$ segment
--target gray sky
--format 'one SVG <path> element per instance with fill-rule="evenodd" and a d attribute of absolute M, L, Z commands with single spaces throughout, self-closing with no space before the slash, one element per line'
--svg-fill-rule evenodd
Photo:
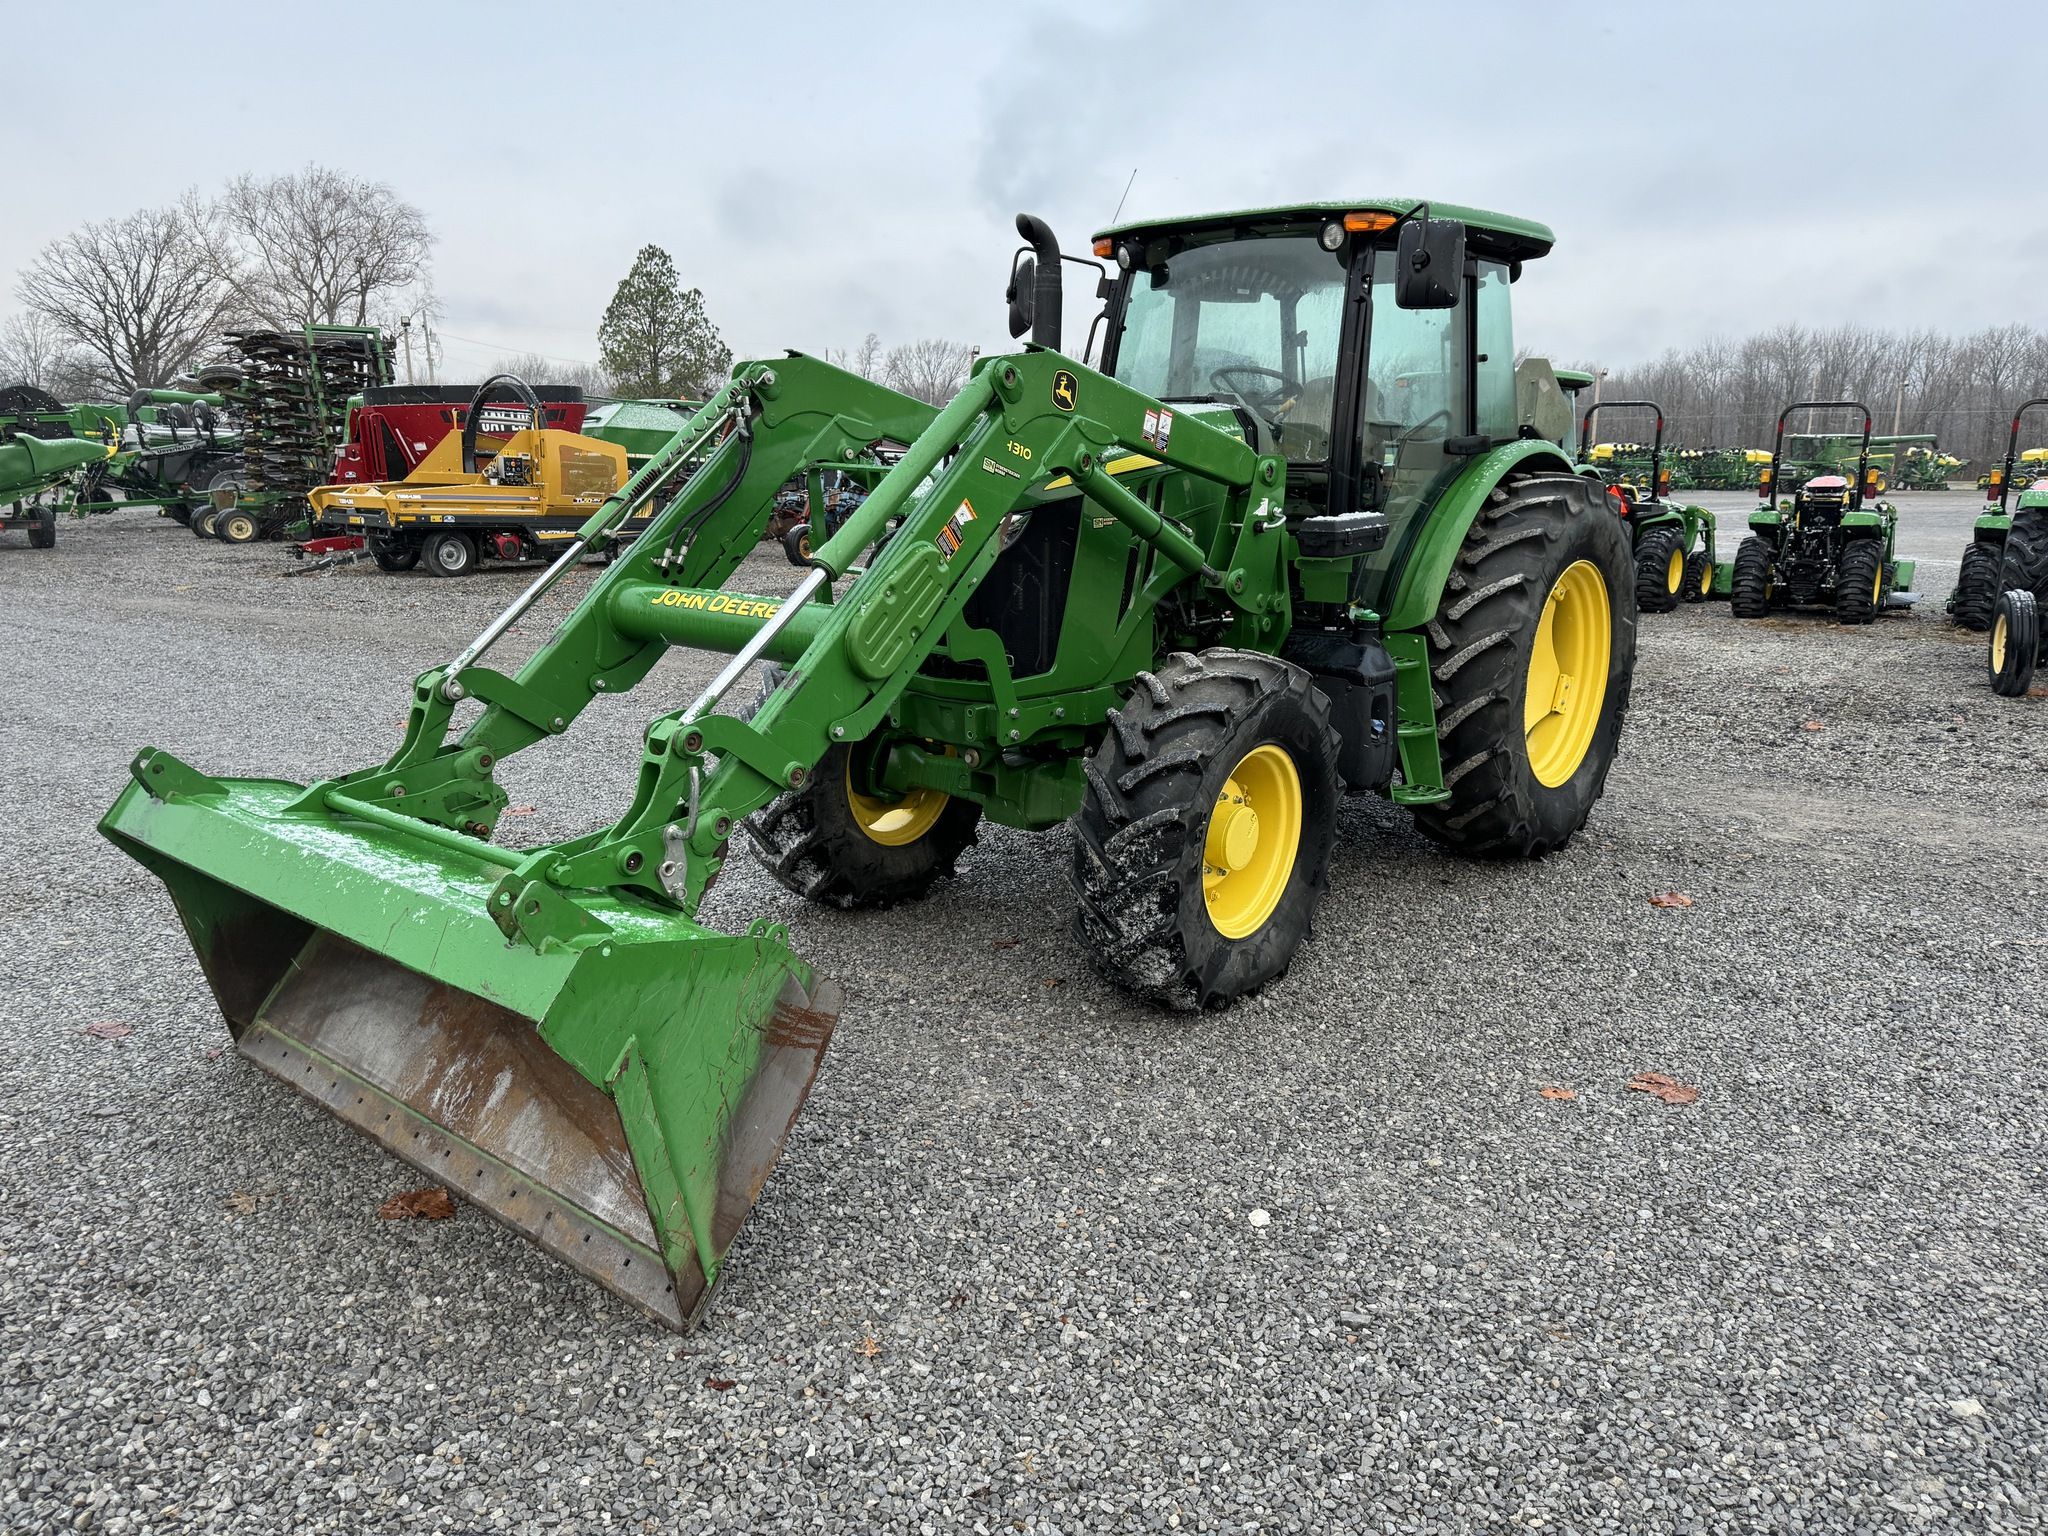
<path fill-rule="evenodd" d="M 1019 208 L 1047 217 L 1072 252 L 1108 220 L 1135 166 L 1126 217 L 1360 195 L 1425 195 L 1539 218 L 1558 231 L 1558 247 L 1517 285 L 1518 342 L 1554 356 L 1626 364 L 1674 345 L 1796 321 L 1965 330 L 2010 320 L 2048 325 L 2048 207 L 2036 176 L 2048 7 L 2038 3 L 1514 4 L 1183 4 L 769 5 L 426 3 L 123 5 L 83 27 L 64 7 L 0 0 L 9 53 L 50 67 L 9 75 L 9 119 L 17 125 L 0 218 L 0 315 L 15 310 L 15 275 L 42 245 L 79 223 L 313 161 L 389 182 L 431 220 L 451 379 L 516 351 L 592 361 L 598 316 L 641 243 L 663 244 L 740 357 L 938 335 L 1005 347 L 1000 300 Z M 1070 349 L 1088 312 L 1069 302 Z"/>

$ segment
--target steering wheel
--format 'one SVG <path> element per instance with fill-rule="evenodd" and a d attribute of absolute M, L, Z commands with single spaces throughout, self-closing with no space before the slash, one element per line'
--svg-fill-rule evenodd
<path fill-rule="evenodd" d="M 1210 381 L 1214 387 L 1228 392 L 1263 413 L 1279 403 L 1284 394 L 1286 386 L 1285 376 L 1278 370 L 1255 365 L 1224 365 L 1211 370 Z M 1258 400 L 1250 390 L 1240 388 L 1229 379 L 1233 375 L 1250 375 L 1271 381 L 1271 388 L 1264 392 L 1265 398 Z"/>

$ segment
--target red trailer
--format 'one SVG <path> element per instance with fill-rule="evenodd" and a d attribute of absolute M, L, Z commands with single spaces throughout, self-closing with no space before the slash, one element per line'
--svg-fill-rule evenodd
<path fill-rule="evenodd" d="M 464 424 L 474 388 L 470 386 L 375 386 L 364 391 L 362 403 L 350 411 L 346 444 L 339 450 L 330 483 L 377 483 L 403 480 L 441 439 Z M 531 426 L 530 411 L 521 403 L 492 401 L 482 407 L 478 430 L 479 447 L 493 453 L 512 432 Z M 545 415 L 546 428 L 580 433 L 587 409 L 580 389 L 567 386 L 542 386 L 535 389 Z"/>

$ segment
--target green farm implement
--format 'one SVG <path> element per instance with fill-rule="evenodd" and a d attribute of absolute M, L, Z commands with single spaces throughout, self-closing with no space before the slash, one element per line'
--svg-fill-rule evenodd
<path fill-rule="evenodd" d="M 1715 592 L 1717 519 L 1706 508 L 1669 500 L 1670 473 L 1664 466 L 1663 438 L 1666 421 L 1661 407 L 1649 400 L 1610 400 L 1589 405 L 1582 420 L 1580 442 L 1591 442 L 1595 414 L 1603 410 L 1649 410 L 1654 416 L 1653 440 L 1642 456 L 1639 477 L 1609 482 L 1629 531 L 1634 560 L 1636 600 L 1641 612 L 1671 612 L 1683 602 L 1698 602 Z"/>
<path fill-rule="evenodd" d="M 1987 502 L 1973 524 L 1971 540 L 1962 553 L 1957 584 L 1946 607 L 1954 623 L 1967 630 L 1984 631 L 1993 625 L 2001 592 L 2013 588 L 2032 591 L 2048 573 L 2048 482 L 2036 481 L 2022 472 L 2025 456 L 2017 449 L 2023 422 L 2029 412 L 2048 405 L 2048 396 L 2022 401 L 2011 418 L 2006 455 L 1986 474 Z"/>
<path fill-rule="evenodd" d="M 192 516 L 189 525 L 196 534 L 238 544 L 278 536 L 311 523 L 308 493 L 331 478 L 337 452 L 345 440 L 350 399 L 370 388 L 391 383 L 390 341 L 375 327 L 312 325 L 296 331 L 233 332 L 231 339 L 242 361 L 201 370 L 200 381 L 218 390 L 241 419 L 242 430 L 240 470 L 209 491 L 209 505 Z"/>
<path fill-rule="evenodd" d="M 0 531 L 22 529 L 33 549 L 55 548 L 59 513 L 69 500 L 62 489 L 96 464 L 104 463 L 114 446 L 108 441 L 79 436 L 69 409 L 37 387 L 23 384 L 0 388 Z"/>
<path fill-rule="evenodd" d="M 429 1175 L 670 1326 L 695 1321 L 811 1087 L 840 1003 L 772 921 L 726 935 L 697 920 L 704 892 L 742 848 L 803 897 L 839 908 L 918 897 L 951 872 L 983 819 L 1026 830 L 1071 826 L 1075 943 L 1112 983 L 1171 1007 L 1219 1007 L 1267 985 L 1295 960 L 1325 886 L 1344 791 L 1384 794 L 1445 847 L 1483 857 L 1538 857 L 1569 842 L 1602 792 L 1631 688 L 1636 626 L 1629 540 L 1598 487 L 1571 472 L 1556 391 L 1533 417 L 1518 405 L 1510 286 L 1553 242 L 1540 223 L 1405 200 L 1306 205 L 1123 226 L 1098 236 L 1101 368 L 1061 355 L 1061 272 L 1067 258 L 1040 220 L 1020 216 L 1010 321 L 1029 349 L 983 359 L 942 411 L 801 354 L 746 363 L 459 655 L 417 677 L 403 740 L 388 759 L 308 783 L 212 776 L 147 747 L 101 827 L 167 885 L 240 1051 Z M 684 708 L 663 703 L 647 728 L 633 802 L 615 822 L 557 845 L 516 847 L 499 840 L 504 759 L 572 728 L 588 704 L 637 686 L 672 646 L 728 658 Z M 792 477 L 887 456 L 894 461 L 781 597 L 727 588 Z M 617 554 L 516 674 L 489 667 L 491 649 L 591 552 Z"/>
<path fill-rule="evenodd" d="M 1738 547 L 1732 566 L 1716 582 L 1729 591 L 1734 617 L 1761 618 L 1776 608 L 1829 608 L 1843 624 L 1867 624 L 1888 607 L 1910 607 L 1914 563 L 1896 559 L 1896 508 L 1879 499 L 1878 476 L 1868 463 L 1871 419 L 1868 409 L 1856 401 L 1808 401 L 1787 406 L 1778 416 L 1771 461 L 1760 482 L 1761 506 L 1749 516 L 1750 533 Z M 1814 473 L 1815 463 L 1788 464 L 1785 455 L 1787 420 L 1797 412 L 1850 409 L 1861 414 L 1863 424 L 1853 478 L 1830 472 Z M 1797 485 L 1790 495 L 1779 494 L 1789 479 Z"/>

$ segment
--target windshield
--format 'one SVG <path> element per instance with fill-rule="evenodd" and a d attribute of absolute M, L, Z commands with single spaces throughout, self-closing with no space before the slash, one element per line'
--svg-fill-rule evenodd
<path fill-rule="evenodd" d="M 1259 424 L 1262 441 L 1271 437 L 1291 462 L 1320 462 L 1328 459 L 1345 271 L 1344 262 L 1307 235 L 1221 240 L 1182 251 L 1156 270 L 1131 275 L 1114 376 L 1143 393 L 1165 400 L 1215 399 L 1246 409 Z"/>

